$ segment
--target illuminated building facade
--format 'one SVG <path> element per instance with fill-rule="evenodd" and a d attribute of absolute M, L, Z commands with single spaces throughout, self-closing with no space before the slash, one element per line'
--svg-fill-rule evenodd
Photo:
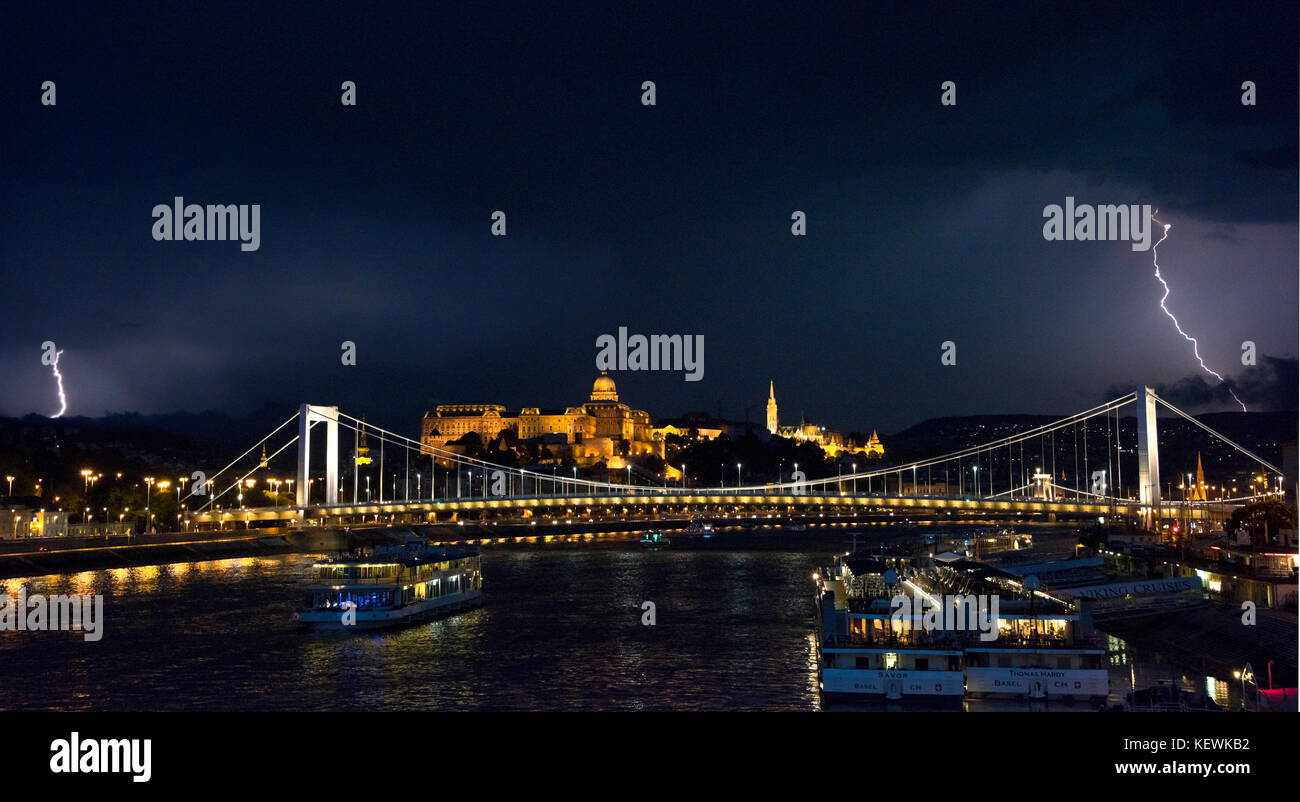
<path fill-rule="evenodd" d="M 769 398 L 767 402 L 767 430 L 777 436 L 802 442 L 810 442 L 819 446 L 829 455 L 834 457 L 842 453 L 861 453 L 870 458 L 883 458 L 884 450 L 875 429 L 865 445 L 857 445 L 847 442 L 839 431 L 816 425 L 805 420 L 802 414 L 799 425 L 780 426 L 778 416 L 778 407 L 774 395 L 774 382 L 769 382 Z"/>
<path fill-rule="evenodd" d="M 39 509 L 26 505 L 18 504 L 0 510 L 0 540 L 34 538 L 60 537 L 68 535 L 68 515 L 60 510 Z"/>
<path fill-rule="evenodd" d="M 614 380 L 603 373 L 595 381 L 588 401 L 580 405 L 559 409 L 523 408 L 516 414 L 510 414 L 505 406 L 488 404 L 440 405 L 423 417 L 421 437 L 424 444 L 445 448 L 469 433 L 476 433 L 485 444 L 508 431 L 523 440 L 542 438 L 551 446 L 551 454 L 558 459 L 570 457 L 583 466 L 622 456 L 652 455 L 663 456 L 663 440 L 655 436 L 649 414 L 620 402 Z"/>

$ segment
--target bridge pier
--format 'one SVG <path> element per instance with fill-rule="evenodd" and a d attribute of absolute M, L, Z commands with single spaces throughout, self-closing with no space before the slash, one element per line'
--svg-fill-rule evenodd
<path fill-rule="evenodd" d="M 332 506 L 338 504 L 338 407 L 300 404 L 299 423 L 298 460 L 296 500 L 298 508 L 297 523 L 301 526 L 304 520 L 303 508 L 310 504 L 310 448 L 312 423 L 324 421 L 326 425 L 326 453 L 325 504 Z"/>
<path fill-rule="evenodd" d="M 1146 384 L 1136 387 L 1136 398 L 1139 498 L 1144 528 L 1155 530 L 1158 526 L 1160 514 L 1160 488 L 1156 399 L 1154 392 Z"/>

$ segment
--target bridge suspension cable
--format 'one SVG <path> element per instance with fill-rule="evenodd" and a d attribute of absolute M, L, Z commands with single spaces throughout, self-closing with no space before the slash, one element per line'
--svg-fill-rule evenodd
<path fill-rule="evenodd" d="M 200 506 L 197 512 L 202 512 L 208 507 L 231 490 L 240 487 L 245 480 L 259 469 L 260 465 L 258 465 L 248 471 L 219 493 L 212 495 L 206 503 Z M 291 439 L 266 458 L 268 461 L 273 458 L 298 441 L 298 435 L 294 435 Z M 222 469 L 217 475 L 218 475 L 226 469 Z"/>
<path fill-rule="evenodd" d="M 1242 453 L 1279 476 L 1284 474 L 1281 470 L 1215 430 L 1156 395 L 1156 400 L 1166 408 Z"/>
<path fill-rule="evenodd" d="M 950 463 L 956 462 L 959 487 L 971 479 L 962 463 L 974 457 L 972 494 L 961 488 L 957 494 L 994 499 L 1005 497 L 1041 498 L 1045 493 L 1058 500 L 1058 492 L 1081 499 L 1129 503 L 1122 495 L 1122 466 L 1123 460 L 1121 408 L 1138 400 L 1138 393 L 1128 393 L 1092 408 L 1012 434 L 936 456 L 900 464 L 815 479 L 780 481 L 775 483 L 742 485 L 739 477 L 735 487 L 688 487 L 680 485 L 643 486 L 578 477 L 552 473 L 548 474 L 464 454 L 408 437 L 336 410 L 336 420 L 311 420 L 309 428 L 325 421 L 380 440 L 380 455 L 385 444 L 392 445 L 405 456 L 406 478 L 403 503 L 411 502 L 410 453 L 431 458 L 433 471 L 427 497 L 423 492 L 422 473 L 417 467 L 417 495 L 430 500 L 438 499 L 437 478 L 439 463 L 457 471 L 456 498 L 460 498 L 460 470 L 471 471 L 469 498 L 474 498 L 474 474 L 482 472 L 482 495 L 488 496 L 488 474 L 506 473 L 508 494 L 526 496 L 529 478 L 536 495 L 541 498 L 548 482 L 551 496 L 601 492 L 612 495 L 647 493 L 658 496 L 805 494 L 814 495 L 836 482 L 842 493 L 845 482 L 853 482 L 857 496 L 857 480 L 867 481 L 867 495 L 872 495 L 871 479 L 882 477 L 882 495 L 889 496 L 890 474 L 896 475 L 898 496 L 904 494 L 903 472 L 912 471 L 912 495 L 919 495 L 919 481 L 925 481 L 930 490 L 924 495 L 933 496 L 935 466 L 943 466 L 943 496 L 951 496 Z M 1090 472 L 1089 420 L 1104 417 L 1106 458 L 1103 484 L 1086 491 L 1079 481 Z M 1066 477 L 1057 475 L 1055 433 L 1069 428 L 1074 437 L 1074 488 L 1056 483 Z M 267 462 L 301 440 L 296 434 L 262 461 L 216 493 L 209 491 L 207 500 L 195 513 L 215 511 L 217 501 L 238 487 Z M 1161 405 L 1280 476 L 1281 470 L 1163 399 L 1151 394 Z M 296 412 L 206 481 L 209 487 L 244 459 L 271 440 L 300 416 Z M 1034 482 L 1028 482 L 1024 442 L 1040 439 L 1040 464 Z M 393 496 L 385 502 L 382 489 L 388 469 L 388 459 L 379 459 L 380 503 L 396 503 L 398 471 L 393 470 Z M 997 490 L 997 455 L 1006 448 L 1005 489 Z M 1083 474 L 1079 470 L 1079 427 L 1083 429 Z M 1112 474 L 1119 479 L 1120 495 L 1114 495 L 1108 479 Z M 354 502 L 358 466 L 354 464 Z M 1019 452 L 1019 477 L 1017 481 L 1016 446 Z M 629 480 L 635 468 L 628 465 Z M 450 483 L 445 497 L 450 498 Z"/>
<path fill-rule="evenodd" d="M 841 477 L 807 481 L 803 485 L 823 484 L 844 479 L 872 477 L 931 466 L 961 459 L 1005 446 L 1023 442 L 1032 438 L 1042 436 L 1106 413 L 1113 409 L 1117 409 L 1135 400 L 1135 393 L 1129 393 L 1093 408 L 1026 431 L 1007 436 L 982 444 L 947 453 L 939 456 L 854 474 L 847 474 Z"/>

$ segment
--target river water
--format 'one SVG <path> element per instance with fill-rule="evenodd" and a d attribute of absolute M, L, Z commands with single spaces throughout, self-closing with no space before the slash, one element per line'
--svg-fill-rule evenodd
<path fill-rule="evenodd" d="M 812 546 L 772 540 L 739 548 L 641 550 L 632 539 L 493 546 L 483 549 L 484 606 L 452 617 L 380 633 L 313 634 L 291 621 L 314 555 L 285 555 L 106 570 L 0 581 L 0 592 L 104 594 L 103 639 L 87 643 L 79 632 L 0 632 L 0 710 L 818 710 L 810 574 L 844 548 L 835 537 Z M 1162 677 L 1161 668 L 1132 659 L 1121 642 L 1113 659 L 1112 700 L 1140 672 Z M 642 604 L 654 602 L 656 625 L 642 625 Z M 1027 702 L 997 706 L 1027 710 Z"/>

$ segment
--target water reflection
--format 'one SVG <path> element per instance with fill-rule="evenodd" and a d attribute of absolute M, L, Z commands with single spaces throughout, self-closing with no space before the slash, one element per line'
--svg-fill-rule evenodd
<path fill-rule="evenodd" d="M 4 592 L 104 594 L 104 638 L 93 644 L 69 633 L 0 633 L 0 658 L 6 667 L 6 682 L 0 685 L 0 709 L 125 710 L 235 709 L 350 710 L 514 709 L 713 710 L 819 710 L 810 575 L 836 547 L 822 551 L 703 549 L 641 550 L 634 544 L 640 533 L 610 533 L 582 546 L 585 537 L 541 535 L 534 546 L 515 542 L 484 547 L 485 606 L 441 620 L 381 633 L 315 633 L 300 629 L 291 619 L 315 554 L 244 558 L 1 580 Z M 1133 688 L 1174 680 L 1235 704 L 1234 683 L 1185 673 L 1112 637 L 1107 642 L 1112 704 Z M 967 709 L 1035 709 L 1027 702 L 968 703 Z M 656 626 L 641 625 L 645 601 L 656 604 Z"/>

